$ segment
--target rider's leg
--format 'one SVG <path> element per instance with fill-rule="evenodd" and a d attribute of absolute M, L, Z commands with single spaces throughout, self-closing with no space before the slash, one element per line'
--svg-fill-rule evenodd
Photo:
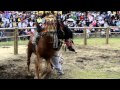
<path fill-rule="evenodd" d="M 65 73 L 63 71 L 61 62 L 62 58 L 61 59 L 60 55 L 55 55 L 57 56 L 53 56 L 52 59 L 53 66 L 57 71 L 59 75 L 63 75 Z"/>
<path fill-rule="evenodd" d="M 38 35 L 38 33 L 36 32 L 33 38 L 32 42 L 33 46 L 33 50 L 36 51 L 36 48 L 35 50 L 36 46 L 36 39 Z"/>

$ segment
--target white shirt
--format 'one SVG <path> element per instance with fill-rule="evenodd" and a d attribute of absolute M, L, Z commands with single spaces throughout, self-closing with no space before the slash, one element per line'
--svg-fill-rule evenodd
<path fill-rule="evenodd" d="M 110 15 L 111 13 L 111 11 L 106 12 Z"/>
<path fill-rule="evenodd" d="M 94 16 L 95 19 L 97 15 L 96 14 L 96 13 L 91 14 Z"/>
<path fill-rule="evenodd" d="M 90 22 L 92 22 L 94 18 L 92 17 L 94 16 L 89 15 L 91 16 L 88 16 Z"/>
<path fill-rule="evenodd" d="M 22 25 L 22 27 L 27 27 L 26 23 L 23 22 Z"/>
<path fill-rule="evenodd" d="M 105 31 L 101 31 L 101 35 L 105 35 Z"/>
<path fill-rule="evenodd" d="M 65 24 L 63 25 L 67 25 L 67 21 L 62 22 Z"/>
<path fill-rule="evenodd" d="M 28 19 L 25 20 L 26 24 L 28 24 Z"/>
<path fill-rule="evenodd" d="M 102 20 L 103 19 L 102 16 L 98 16 L 98 20 Z"/>
<path fill-rule="evenodd" d="M 9 25 L 10 29 L 11 28 L 13 27 L 11 22 Z"/>
<path fill-rule="evenodd" d="M 2 22 L 5 23 L 6 22 L 6 18 L 4 17 L 2 17 Z"/>
<path fill-rule="evenodd" d="M 84 24 L 86 24 L 86 21 L 81 22 Z"/>
<path fill-rule="evenodd" d="M 22 27 L 22 23 L 20 21 L 18 24 L 19 29 L 20 28 Z"/>
<path fill-rule="evenodd" d="M 100 24 L 104 24 L 104 20 L 100 20 L 99 22 Z"/>
<path fill-rule="evenodd" d="M 2 14 L 0 14 L 0 18 L 2 18 Z"/>
<path fill-rule="evenodd" d="M 31 28 L 33 26 L 33 22 L 29 22 Z"/>
<path fill-rule="evenodd" d="M 35 15 L 32 14 L 31 17 L 31 19 L 34 19 Z"/>
<path fill-rule="evenodd" d="M 6 23 L 10 23 L 9 19 L 6 18 Z"/>
<path fill-rule="evenodd" d="M 15 18 L 15 15 L 13 15 L 13 18 Z"/>
<path fill-rule="evenodd" d="M 90 30 L 89 29 L 85 29 L 87 30 L 87 34 L 91 33 L 90 32 Z"/>
<path fill-rule="evenodd" d="M 104 27 L 108 27 L 108 25 L 105 21 L 104 26 Z"/>
<path fill-rule="evenodd" d="M 34 29 L 30 29 L 32 30 L 30 31 L 34 33 L 35 30 Z"/>
<path fill-rule="evenodd" d="M 3 23 L 2 22 L 1 27 L 5 28 L 5 23 Z"/>
<path fill-rule="evenodd" d="M 65 20 L 65 16 L 63 15 L 61 15 L 61 17 L 64 21 Z"/>

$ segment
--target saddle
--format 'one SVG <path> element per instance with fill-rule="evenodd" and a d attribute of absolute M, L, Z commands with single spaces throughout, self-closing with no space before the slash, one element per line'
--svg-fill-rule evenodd
<path fill-rule="evenodd" d="M 36 39 L 35 44 L 34 46 L 33 44 L 33 48 L 35 52 L 36 50 L 36 48 L 41 37 L 42 39 L 43 35 L 48 34 L 49 35 L 50 33 L 53 37 L 53 49 L 55 50 L 59 50 L 63 43 L 62 40 L 58 39 L 57 33 L 55 32 L 43 32 L 39 33 Z"/>

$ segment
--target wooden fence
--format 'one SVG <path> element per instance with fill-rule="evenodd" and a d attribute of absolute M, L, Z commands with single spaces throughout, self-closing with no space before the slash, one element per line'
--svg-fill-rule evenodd
<path fill-rule="evenodd" d="M 110 28 L 113 28 L 111 27 L 68 27 L 71 29 L 84 29 L 84 45 L 87 45 L 87 30 L 85 29 L 106 29 L 106 44 L 109 44 L 109 32 Z M 16 27 L 12 28 L 0 28 L 0 30 L 14 30 L 14 37 L 13 35 L 14 41 L 14 55 L 17 55 L 18 53 L 18 37 L 22 37 L 20 36 L 18 36 L 18 30 L 23 29 L 34 29 L 37 27 L 29 27 L 21 28 Z M 24 36 L 28 36 L 30 35 L 26 35 Z"/>
<path fill-rule="evenodd" d="M 37 27 L 30 27 L 20 28 L 17 27 L 13 28 L 0 28 L 0 30 L 13 30 L 14 32 L 14 36 L 9 37 L 12 38 L 14 37 L 14 55 L 17 55 L 18 53 L 18 37 L 20 37 L 18 34 L 18 30 L 23 29 L 35 29 Z M 28 35 L 23 35 L 26 36 L 30 36 Z M 22 35 L 22 37 L 23 37 L 23 36 Z"/>
<path fill-rule="evenodd" d="M 106 35 L 106 44 L 109 44 L 109 31 L 111 27 L 68 27 L 71 29 L 84 29 L 84 45 L 87 45 L 87 29 L 106 29 L 106 33 L 105 31 Z M 95 33 L 96 33 L 96 32 L 95 31 Z"/>

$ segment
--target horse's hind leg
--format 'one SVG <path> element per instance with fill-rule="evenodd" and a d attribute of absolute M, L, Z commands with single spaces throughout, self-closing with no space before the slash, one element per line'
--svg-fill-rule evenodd
<path fill-rule="evenodd" d="M 30 72 L 30 60 L 32 53 L 32 52 L 28 47 L 27 52 L 27 60 L 28 72 Z"/>
<path fill-rule="evenodd" d="M 39 69 L 37 59 L 36 58 L 35 63 L 36 75 L 39 80 Z"/>

